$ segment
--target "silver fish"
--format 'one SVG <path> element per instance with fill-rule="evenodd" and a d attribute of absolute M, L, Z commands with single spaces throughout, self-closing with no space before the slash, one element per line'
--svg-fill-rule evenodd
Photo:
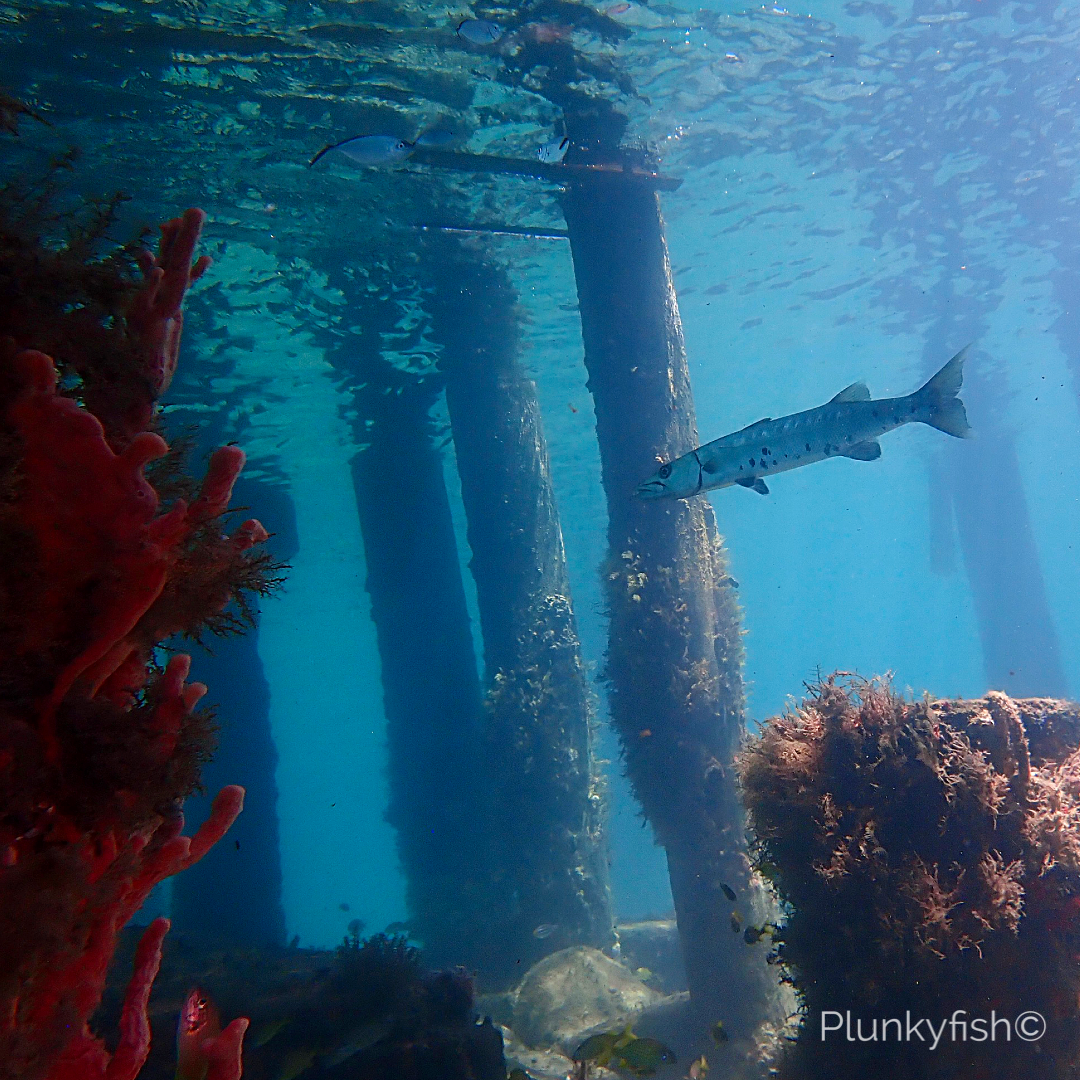
<path fill-rule="evenodd" d="M 465 19 L 456 27 L 456 32 L 459 36 L 473 44 L 480 45 L 492 44 L 498 41 L 503 35 L 503 28 L 492 21 L 480 19 Z"/>
<path fill-rule="evenodd" d="M 416 144 L 388 135 L 358 135 L 324 147 L 309 161 L 309 167 L 314 165 L 319 159 L 329 152 L 336 149 L 360 164 L 366 166 L 380 166 L 394 164 L 405 160 L 413 153 Z"/>
<path fill-rule="evenodd" d="M 881 454 L 878 436 L 911 422 L 924 423 L 956 437 L 968 437 L 971 431 L 964 406 L 958 395 L 962 382 L 962 367 L 969 347 L 960 351 L 920 389 L 905 397 L 872 400 L 864 382 L 850 385 L 823 406 L 775 420 L 766 418 L 698 448 L 666 464 L 636 489 L 639 497 L 649 499 L 668 497 L 687 498 L 699 493 L 738 484 L 764 495 L 770 492 L 763 477 L 807 465 L 831 457 L 846 457 L 866 461 L 876 460 Z"/>
<path fill-rule="evenodd" d="M 558 928 L 557 924 L 549 924 L 545 923 L 539 925 L 532 931 L 532 935 L 538 939 L 545 939 L 553 934 Z"/>
<path fill-rule="evenodd" d="M 537 155 L 540 161 L 546 163 L 561 163 L 565 157 L 570 144 L 570 139 L 565 136 L 547 143 L 538 148 Z"/>

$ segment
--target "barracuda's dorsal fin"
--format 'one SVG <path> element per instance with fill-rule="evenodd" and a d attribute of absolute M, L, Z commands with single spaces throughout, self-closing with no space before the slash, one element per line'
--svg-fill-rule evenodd
<path fill-rule="evenodd" d="M 751 430 L 772 421 L 772 417 L 765 417 L 737 431 L 732 433 L 732 435 L 738 435 Z"/>
<path fill-rule="evenodd" d="M 864 382 L 860 381 L 852 384 L 840 391 L 830 402 L 830 404 L 835 403 L 848 402 L 867 401 L 871 399 L 871 395 L 868 388 Z"/>

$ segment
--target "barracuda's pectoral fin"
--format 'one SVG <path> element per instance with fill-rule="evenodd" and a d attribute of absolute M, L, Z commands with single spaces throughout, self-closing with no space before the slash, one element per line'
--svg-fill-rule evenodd
<path fill-rule="evenodd" d="M 854 444 L 841 452 L 843 456 L 862 461 L 872 461 L 880 457 L 882 452 L 879 441 L 872 439 Z"/>
<path fill-rule="evenodd" d="M 769 489 L 764 480 L 760 478 L 745 477 L 734 481 L 739 485 L 753 490 L 762 495 L 769 495 Z"/>
<path fill-rule="evenodd" d="M 842 390 L 831 400 L 830 404 L 834 403 L 849 402 L 867 401 L 871 399 L 871 395 L 868 388 L 865 383 L 860 381 L 852 384 Z"/>

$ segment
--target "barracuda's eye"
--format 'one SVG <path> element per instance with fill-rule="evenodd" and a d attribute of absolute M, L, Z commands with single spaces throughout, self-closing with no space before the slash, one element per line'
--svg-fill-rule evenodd
<path fill-rule="evenodd" d="M 670 464 L 664 464 L 659 470 L 658 474 L 661 479 L 667 479 L 671 476 L 672 469 Z"/>

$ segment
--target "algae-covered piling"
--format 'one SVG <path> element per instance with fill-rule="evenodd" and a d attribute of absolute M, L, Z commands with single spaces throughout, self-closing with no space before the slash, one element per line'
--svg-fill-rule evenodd
<path fill-rule="evenodd" d="M 634 498 L 635 487 L 656 469 L 658 458 L 671 459 L 698 444 L 684 343 L 656 193 L 600 176 L 568 188 L 562 199 L 574 260 L 590 389 L 594 399 L 609 520 L 609 555 L 604 584 L 611 626 L 607 668 L 612 718 L 619 734 L 633 788 L 665 849 L 691 992 L 700 1015 L 746 1031 L 763 1017 L 766 980 L 764 960 L 730 929 L 731 904 L 720 885 L 726 884 L 744 895 L 747 879 L 741 810 L 731 761 L 743 728 L 742 653 L 737 606 L 726 580 L 725 559 L 711 506 L 706 499 L 649 503 Z"/>
<path fill-rule="evenodd" d="M 478 898 L 481 865 L 475 780 L 480 691 L 448 499 L 430 411 L 439 394 L 438 378 L 403 372 L 378 355 L 354 356 L 352 370 L 367 383 L 358 393 L 369 445 L 354 456 L 352 466 L 367 567 L 367 583 L 378 640 L 387 723 L 389 800 L 386 818 L 397 831 L 399 853 L 406 878 L 408 908 L 414 931 L 434 964 L 472 962 L 485 951 L 487 937 Z"/>
<path fill-rule="evenodd" d="M 447 239 L 426 245 L 435 282 L 430 301 L 433 336 L 442 346 L 441 361 L 472 556 L 470 567 L 476 586 L 485 657 L 487 704 L 482 758 L 476 778 L 487 787 L 491 811 L 483 827 L 492 846 L 493 863 L 486 908 L 492 945 L 482 969 L 501 981 L 513 980 L 544 954 L 576 943 L 605 948 L 613 942 L 606 848 L 602 831 L 602 802 L 593 762 L 590 697 L 571 600 L 565 553 L 535 389 L 517 359 L 516 297 L 504 272 Z"/>

